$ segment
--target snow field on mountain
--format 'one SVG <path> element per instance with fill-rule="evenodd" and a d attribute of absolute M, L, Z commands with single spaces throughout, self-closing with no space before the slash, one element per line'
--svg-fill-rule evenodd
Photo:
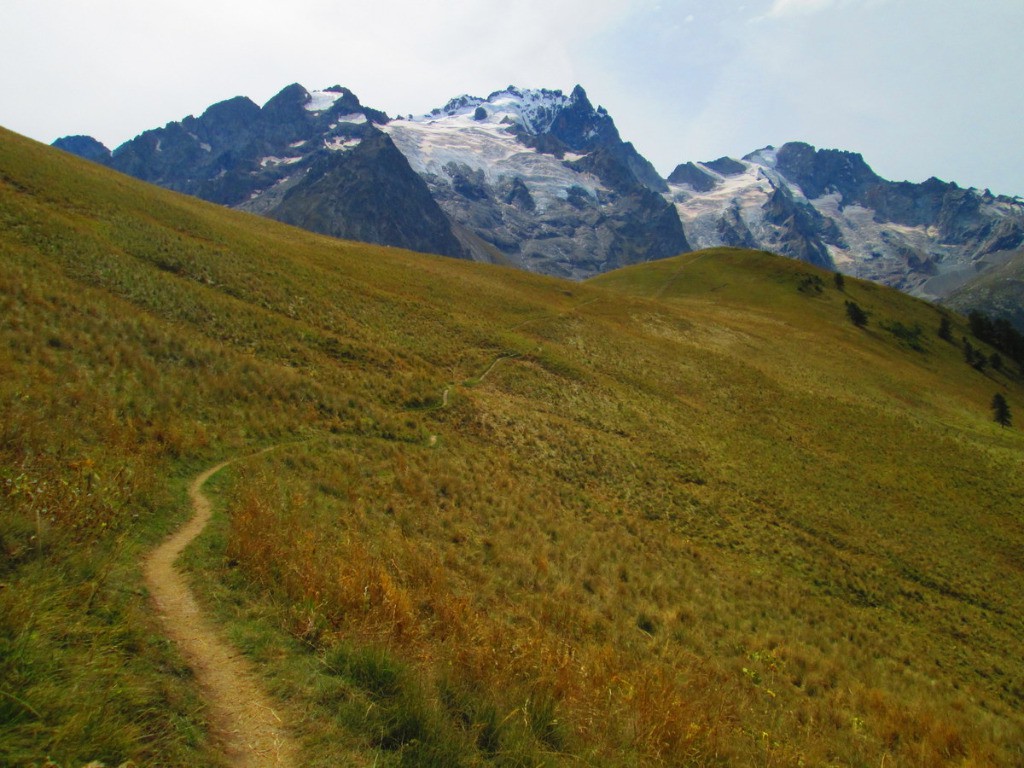
<path fill-rule="evenodd" d="M 763 206 L 772 192 L 772 186 L 762 167 L 751 163 L 745 173 L 734 176 L 724 176 L 702 166 L 702 170 L 714 176 L 720 183 L 710 192 L 696 193 L 686 184 L 670 184 L 669 198 L 675 205 L 688 240 L 695 249 L 722 245 L 722 238 L 716 227 L 724 212 L 733 207 L 738 207 L 742 221 L 751 229 L 760 227 L 763 217 Z"/>
<path fill-rule="evenodd" d="M 492 112 L 485 120 L 477 121 L 471 116 L 476 106 L 470 106 L 451 116 L 428 116 L 411 120 L 399 120 L 380 127 L 389 135 L 417 173 L 445 178 L 445 166 L 452 162 L 482 172 L 487 182 L 493 186 L 505 179 L 520 178 L 541 210 L 553 200 L 565 200 L 570 187 L 580 187 L 593 197 L 603 188 L 598 179 L 590 174 L 575 172 L 560 159 L 526 147 L 507 131 L 508 124 L 501 121 L 513 112 Z"/>
<path fill-rule="evenodd" d="M 560 93 L 531 91 L 506 91 L 492 96 L 486 103 L 497 110 L 500 119 L 507 117 L 512 119 L 519 118 L 517 122 L 526 127 L 531 133 L 540 134 L 549 130 L 555 111 L 565 107 L 570 103 L 570 99 Z"/>
<path fill-rule="evenodd" d="M 326 149 L 334 151 L 350 151 L 360 144 L 362 140 L 357 137 L 332 137 L 324 140 L 324 145 Z"/>
<path fill-rule="evenodd" d="M 284 158 L 273 156 L 268 156 L 260 159 L 260 166 L 264 168 L 277 165 L 290 165 L 299 162 L 303 159 L 301 156 Z"/>
<path fill-rule="evenodd" d="M 919 296 L 929 296 L 928 276 L 920 275 L 914 280 L 907 280 L 907 253 L 918 254 L 918 258 L 932 258 L 940 279 L 968 269 L 957 246 L 941 244 L 934 229 L 923 226 L 911 226 L 879 220 L 874 210 L 855 204 L 845 204 L 840 193 L 834 192 L 809 200 L 798 185 L 776 171 L 777 150 L 765 148 L 744 157 L 746 172 L 733 176 L 724 176 L 701 164 L 697 165 L 718 181 L 718 186 L 707 192 L 696 192 L 687 184 L 671 184 L 668 198 L 674 202 L 688 240 L 694 248 L 709 248 L 725 244 L 719 225 L 732 209 L 761 246 L 771 249 L 779 240 L 781 228 L 765 220 L 765 207 L 776 188 L 785 188 L 799 206 L 808 204 L 838 228 L 843 245 L 824 243 L 836 268 L 851 275 L 882 281 Z M 1010 214 L 1010 205 L 989 204 L 993 212 L 1005 210 Z"/>
<path fill-rule="evenodd" d="M 311 98 L 304 106 L 307 111 L 314 112 L 320 112 L 325 111 L 331 108 L 337 100 L 341 98 L 344 94 L 333 91 L 309 91 Z"/>
<path fill-rule="evenodd" d="M 365 124 L 367 120 L 366 116 L 361 113 L 353 113 L 342 116 L 336 117 L 336 122 L 331 124 L 331 129 L 336 128 L 338 124 L 342 123 L 357 124 Z"/>

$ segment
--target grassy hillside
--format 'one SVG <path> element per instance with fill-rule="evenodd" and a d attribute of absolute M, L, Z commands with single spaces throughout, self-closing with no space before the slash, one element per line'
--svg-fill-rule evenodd
<path fill-rule="evenodd" d="M 197 689 L 173 648 L 161 640 L 139 579 L 139 555 L 187 514 L 183 490 L 189 477 L 220 459 L 246 456 L 214 480 L 223 515 L 186 558 L 207 606 L 259 668 L 312 765 L 1012 765 L 1024 762 L 1024 662 L 1019 651 L 1024 611 L 1024 437 L 993 422 L 989 403 L 998 391 L 1019 414 L 1024 394 L 1017 372 L 980 372 L 963 363 L 964 322 L 952 315 L 954 343 L 938 339 L 939 309 L 849 277 L 840 292 L 827 272 L 765 254 L 721 249 L 638 266 L 581 285 L 480 265 L 331 240 L 151 188 L 5 132 L 0 137 L 0 499 L 0 762 L 219 764 Z M 869 313 L 864 329 L 847 320 L 847 300 Z"/>

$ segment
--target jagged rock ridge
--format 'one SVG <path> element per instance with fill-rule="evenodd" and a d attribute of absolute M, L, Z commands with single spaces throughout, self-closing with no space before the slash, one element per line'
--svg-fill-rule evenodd
<path fill-rule="evenodd" d="M 212 105 L 198 118 L 192 116 L 146 132 L 104 155 L 102 145 L 83 136 L 58 140 L 54 145 L 83 155 L 141 179 L 217 203 L 248 210 L 329 235 L 453 256 L 466 256 L 468 252 L 452 232 L 451 224 L 418 176 L 379 126 L 389 121 L 386 114 L 363 106 L 352 92 L 339 86 L 313 92 L 293 83 L 261 107 L 242 96 Z"/>

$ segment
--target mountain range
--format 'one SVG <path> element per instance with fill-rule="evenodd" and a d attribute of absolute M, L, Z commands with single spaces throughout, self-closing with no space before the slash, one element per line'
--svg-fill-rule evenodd
<path fill-rule="evenodd" d="M 1024 201 L 931 178 L 920 184 L 888 181 L 875 173 L 860 154 L 794 142 L 756 150 L 743 157 L 680 163 L 666 179 L 620 134 L 611 116 L 577 85 L 570 93 L 509 87 L 485 97 L 460 96 L 426 115 L 393 117 L 363 105 L 351 91 L 338 85 L 316 92 L 293 83 L 261 107 L 243 96 L 214 104 L 202 114 L 147 131 L 111 151 L 90 136 L 67 136 L 53 145 L 160 186 L 334 236 L 519 267 L 539 273 L 582 279 L 627 265 L 720 245 L 768 250 L 965 309 L 979 306 L 1024 323 L 1020 307 L 1024 283 L 1016 277 L 987 282 L 986 290 L 971 290 L 979 276 L 1015 270 L 1024 249 Z"/>

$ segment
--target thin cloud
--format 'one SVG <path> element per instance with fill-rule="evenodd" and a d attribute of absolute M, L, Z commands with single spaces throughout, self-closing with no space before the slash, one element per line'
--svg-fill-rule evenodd
<path fill-rule="evenodd" d="M 813 13 L 824 10 L 836 4 L 834 0 L 775 0 L 772 6 L 765 16 L 770 18 L 774 18 Z"/>
<path fill-rule="evenodd" d="M 890 0 L 773 0 L 772 6 L 765 14 L 755 17 L 754 21 L 761 21 L 767 19 L 776 19 L 811 15 L 835 8 L 845 8 L 853 6 L 873 8 L 884 4 Z"/>

